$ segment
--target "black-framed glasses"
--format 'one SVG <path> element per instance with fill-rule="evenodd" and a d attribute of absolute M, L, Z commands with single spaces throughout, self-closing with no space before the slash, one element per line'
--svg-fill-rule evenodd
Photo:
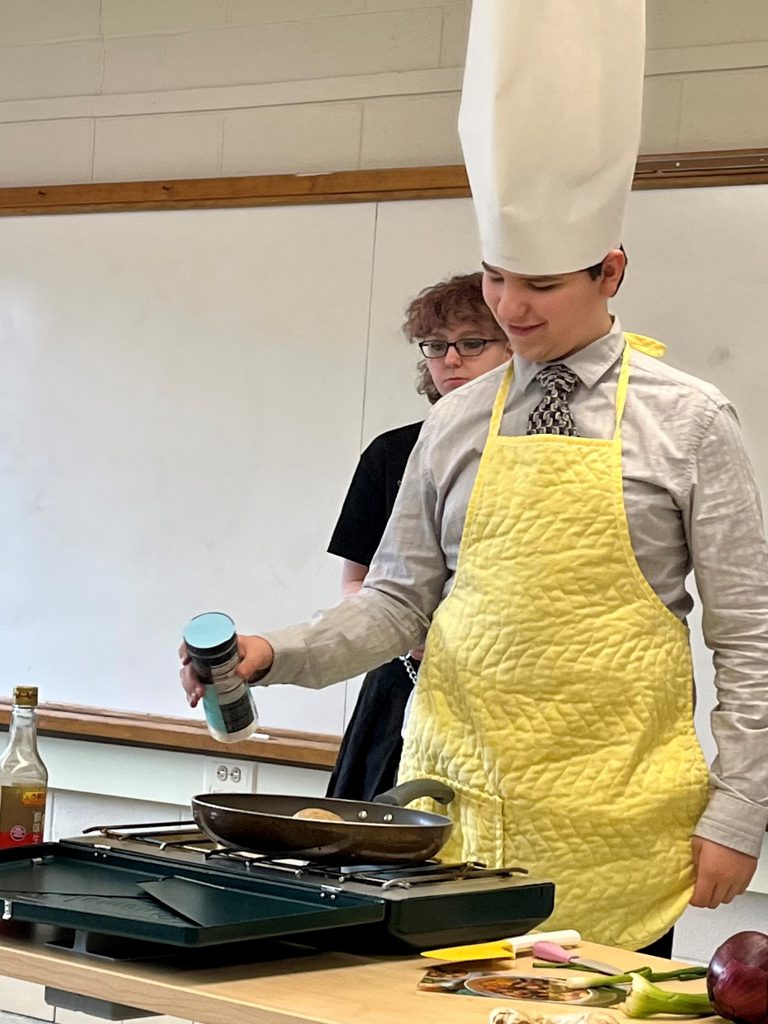
<path fill-rule="evenodd" d="M 488 345 L 496 343 L 505 343 L 506 339 L 486 339 L 466 338 L 455 342 L 450 342 L 442 340 L 424 340 L 419 342 L 418 346 L 425 358 L 430 359 L 444 358 L 451 347 L 455 349 L 460 357 L 469 358 L 480 355 Z"/>

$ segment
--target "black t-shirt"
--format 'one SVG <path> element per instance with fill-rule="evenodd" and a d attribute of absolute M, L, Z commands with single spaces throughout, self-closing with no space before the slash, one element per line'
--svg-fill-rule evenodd
<path fill-rule="evenodd" d="M 409 456 L 417 440 L 423 423 L 418 422 L 388 431 L 376 437 L 361 455 L 328 548 L 330 553 L 363 565 L 369 566 L 378 546 L 391 513 Z"/>

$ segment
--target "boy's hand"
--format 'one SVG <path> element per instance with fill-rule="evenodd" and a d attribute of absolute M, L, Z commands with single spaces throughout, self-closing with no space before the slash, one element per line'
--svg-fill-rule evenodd
<path fill-rule="evenodd" d="M 691 906 L 713 909 L 724 903 L 729 903 L 738 895 L 744 893 L 755 872 L 757 865 L 757 858 L 698 836 L 693 836 L 692 843 L 695 877 L 694 893 L 690 901 Z"/>
<path fill-rule="evenodd" d="M 238 635 L 238 650 L 242 660 L 237 669 L 237 674 L 247 681 L 251 682 L 263 677 L 270 669 L 274 659 L 274 652 L 270 645 L 263 637 Z M 205 688 L 193 668 L 185 645 L 183 642 L 179 649 L 179 656 L 181 660 L 180 679 L 190 707 L 195 708 L 205 693 Z"/>

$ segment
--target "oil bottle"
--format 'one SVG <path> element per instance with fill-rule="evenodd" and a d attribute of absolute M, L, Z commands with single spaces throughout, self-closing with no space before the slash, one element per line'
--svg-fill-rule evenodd
<path fill-rule="evenodd" d="M 37 747 L 36 719 L 39 690 L 35 687 L 19 686 L 14 689 L 11 721 L 7 746 L 0 757 L 0 849 L 32 845 L 43 841 L 44 823 L 47 793 L 48 774 Z"/>

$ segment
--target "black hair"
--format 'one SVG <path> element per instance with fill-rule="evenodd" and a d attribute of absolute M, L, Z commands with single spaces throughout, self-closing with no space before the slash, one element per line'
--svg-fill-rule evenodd
<path fill-rule="evenodd" d="M 603 265 L 604 259 L 599 262 L 586 268 L 585 269 L 592 280 L 596 280 L 602 275 L 603 269 Z M 619 289 L 624 279 L 628 262 L 628 257 L 622 244 L 618 247 L 625 257 L 625 265 L 623 269 L 617 285 L 615 294 Z"/>

